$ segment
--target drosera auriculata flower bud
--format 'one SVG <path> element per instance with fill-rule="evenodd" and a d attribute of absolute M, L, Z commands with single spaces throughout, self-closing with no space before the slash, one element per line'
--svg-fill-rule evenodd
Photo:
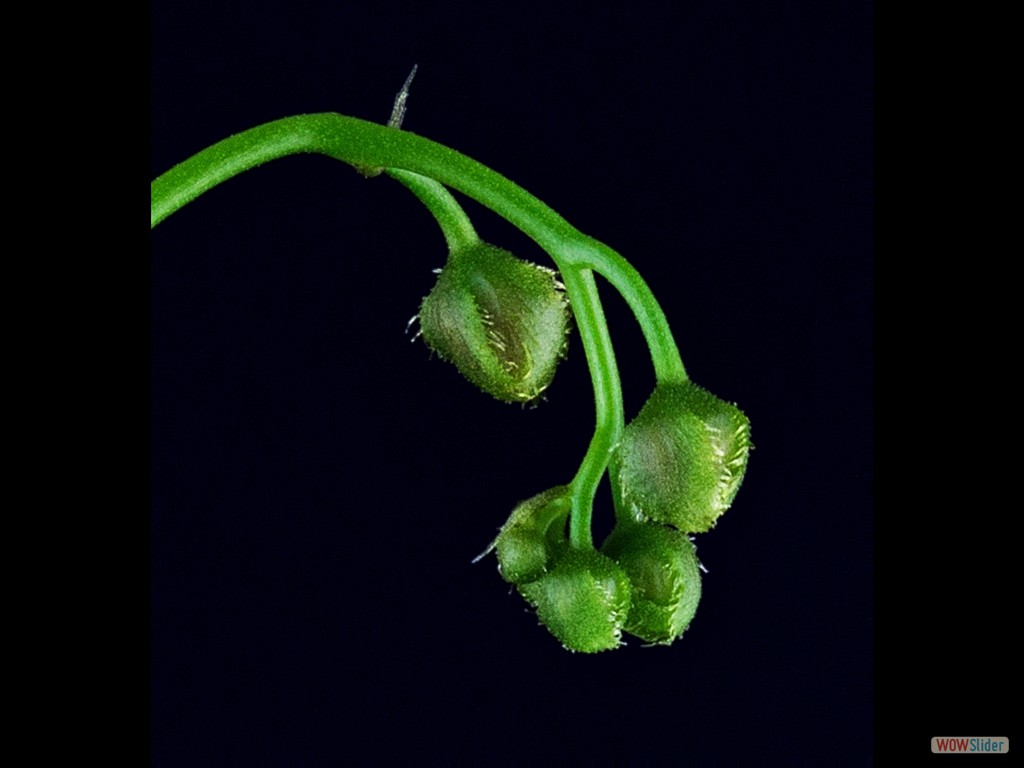
<path fill-rule="evenodd" d="M 685 533 L 708 532 L 731 504 L 744 476 L 751 444 L 749 420 L 735 405 L 724 401 L 691 382 L 658 385 L 635 419 L 624 428 L 622 438 L 612 456 L 612 471 L 617 474 L 622 500 L 630 514 L 639 522 L 650 520 L 670 525 Z"/>
<path fill-rule="evenodd" d="M 571 501 L 568 486 L 556 486 L 517 504 L 512 513 L 487 552 L 495 550 L 499 565 L 499 573 L 507 582 L 518 585 L 535 580 L 545 573 L 552 564 L 557 549 L 565 540 L 565 524 L 571 508 Z"/>
<path fill-rule="evenodd" d="M 624 523 L 620 522 L 602 545 L 601 552 L 614 560 L 627 572 L 632 586 L 632 601 L 625 630 L 649 643 L 667 645 L 679 638 L 688 627 L 696 611 L 701 595 L 700 569 L 694 544 L 685 534 L 656 523 Z"/>
<path fill-rule="evenodd" d="M 421 304 L 419 318 L 422 335 L 428 346 L 442 358 L 453 363 L 470 382 L 501 401 L 525 403 L 536 400 L 551 384 L 557 365 L 566 355 L 571 314 L 568 301 L 554 271 L 518 258 L 506 250 L 481 242 L 451 251 L 434 287 Z"/>
<path fill-rule="evenodd" d="M 591 653 L 614 649 L 621 645 L 621 635 L 629 614 L 631 595 L 631 584 L 626 572 L 613 560 L 594 550 L 568 547 L 559 555 L 553 568 L 538 579 L 518 587 L 519 591 L 536 610 L 539 619 L 568 650 Z"/>

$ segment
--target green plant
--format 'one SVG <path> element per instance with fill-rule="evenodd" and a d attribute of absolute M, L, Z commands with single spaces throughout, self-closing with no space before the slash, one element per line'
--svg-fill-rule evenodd
<path fill-rule="evenodd" d="M 224 180 L 274 159 L 298 153 L 320 153 L 348 163 L 365 176 L 388 175 L 408 187 L 434 215 L 446 239 L 450 256 L 418 314 L 424 341 L 475 385 L 503 402 L 532 402 L 547 388 L 564 353 L 571 325 L 578 329 L 589 366 L 595 400 L 596 428 L 576 475 L 567 483 L 520 502 L 485 555 L 496 551 L 501 576 L 516 586 L 551 632 L 570 650 L 592 652 L 618 647 L 623 630 L 652 643 L 670 644 L 688 627 L 700 597 L 700 578 L 693 544 L 686 534 L 707 531 L 730 505 L 744 476 L 749 448 L 749 423 L 742 411 L 690 382 L 662 309 L 638 272 L 618 252 L 578 231 L 555 212 L 509 180 L 462 154 L 400 128 L 409 80 L 396 99 L 391 121 L 386 126 L 328 112 L 280 119 L 226 138 L 167 171 L 151 183 L 152 227 Z M 638 321 L 652 357 L 656 388 L 637 418 L 626 425 L 618 370 L 594 274 L 599 274 L 620 292 Z M 483 242 L 449 189 L 465 194 L 506 219 L 540 245 L 552 259 L 558 272 L 516 258 L 503 249 Z M 598 484 L 608 469 L 617 525 L 601 549 L 595 548 L 591 531 L 592 507 Z"/>

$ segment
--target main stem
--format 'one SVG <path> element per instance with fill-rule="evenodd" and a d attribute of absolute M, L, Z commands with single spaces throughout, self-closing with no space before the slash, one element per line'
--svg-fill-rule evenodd
<path fill-rule="evenodd" d="M 686 380 L 686 374 L 664 314 L 641 276 L 615 250 L 582 234 L 549 207 L 506 178 L 461 153 L 407 131 L 333 113 L 320 113 L 279 119 L 232 136 L 200 152 L 158 177 L 151 186 L 152 226 L 218 184 L 242 172 L 276 158 L 303 153 L 322 153 L 351 165 L 366 174 L 382 169 L 411 171 L 464 193 L 497 213 L 532 238 L 551 255 L 562 272 L 570 263 L 589 268 L 605 276 L 620 292 L 636 316 L 650 348 L 656 376 L 659 382 Z"/>

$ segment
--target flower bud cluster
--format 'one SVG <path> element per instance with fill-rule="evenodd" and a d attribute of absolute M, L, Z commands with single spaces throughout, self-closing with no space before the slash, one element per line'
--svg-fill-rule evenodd
<path fill-rule="evenodd" d="M 599 550 L 572 547 L 564 536 L 571 507 L 570 489 L 565 485 L 550 489 L 518 504 L 493 544 L 501 573 L 536 610 L 539 619 L 564 646 L 573 651 L 596 652 L 619 647 L 623 631 L 652 644 L 671 644 L 686 631 L 695 613 L 701 596 L 700 566 L 689 534 L 710 529 L 731 503 L 743 478 L 750 446 L 748 421 L 741 410 L 688 382 L 658 386 L 635 420 L 627 425 L 612 458 L 612 469 L 616 474 L 620 497 L 631 516 L 623 516 Z"/>
<path fill-rule="evenodd" d="M 658 524 L 627 524 L 617 526 L 599 551 L 571 547 L 564 534 L 571 504 L 568 487 L 558 486 L 518 504 L 491 547 L 496 552 L 500 572 L 536 610 L 539 620 L 569 650 L 592 653 L 619 647 L 624 630 L 650 643 L 670 643 L 683 633 L 694 613 L 700 596 L 700 578 L 694 546 L 685 535 Z"/>
<path fill-rule="evenodd" d="M 708 531 L 731 504 L 744 475 L 750 446 L 748 419 L 738 408 L 689 382 L 659 383 L 639 414 L 625 427 L 609 461 L 618 495 L 619 523 L 599 549 L 573 546 L 565 536 L 572 505 L 570 488 L 557 486 L 518 504 L 488 551 L 495 550 L 501 575 L 535 608 L 538 618 L 567 649 L 590 653 L 617 648 L 625 631 L 651 644 L 671 644 L 687 630 L 701 597 L 701 578 L 695 548 L 688 534 Z M 555 272 L 519 259 L 505 250 L 479 241 L 453 249 L 419 312 L 420 330 L 428 346 L 486 393 L 506 402 L 532 402 L 546 390 L 566 352 L 571 317 L 569 305 Z"/>

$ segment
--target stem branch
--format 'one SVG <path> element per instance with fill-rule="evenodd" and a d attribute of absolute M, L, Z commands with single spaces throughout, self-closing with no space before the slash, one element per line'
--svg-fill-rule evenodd
<path fill-rule="evenodd" d="M 449 251 L 454 251 L 474 245 L 479 242 L 479 238 L 470 220 L 462 208 L 446 188 L 435 180 L 416 173 L 389 167 L 385 172 L 407 187 L 428 209 L 436 220 L 444 235 Z"/>
<path fill-rule="evenodd" d="M 571 484 L 572 511 L 569 534 L 572 545 L 578 548 L 593 547 L 591 528 L 592 505 L 598 485 L 607 467 L 612 450 L 618 443 L 623 425 L 623 402 L 620 382 L 614 352 L 593 274 L 589 269 L 571 266 L 561 273 L 569 296 L 588 362 L 595 398 L 596 422 L 595 430 L 587 451 L 576 475 Z"/>

